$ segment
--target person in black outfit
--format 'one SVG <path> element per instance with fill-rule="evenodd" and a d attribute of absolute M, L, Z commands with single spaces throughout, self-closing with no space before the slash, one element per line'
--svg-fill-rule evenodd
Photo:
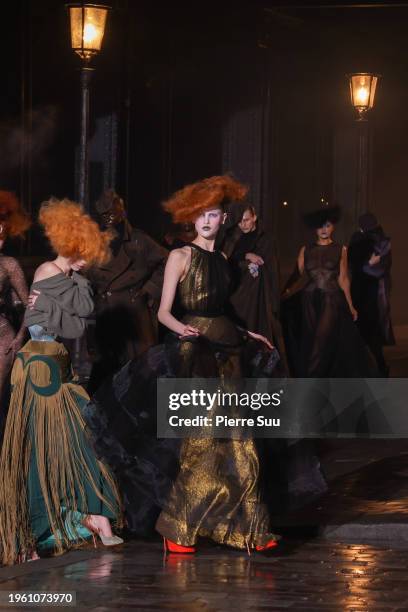
<path fill-rule="evenodd" d="M 379 371 L 382 376 L 388 376 L 389 370 L 384 358 L 383 346 L 395 345 L 395 340 L 392 326 L 390 305 L 392 256 L 390 238 L 386 236 L 375 215 L 371 213 L 365 213 L 359 217 L 359 230 L 353 234 L 349 246 L 349 259 L 352 276 L 351 287 L 351 294 L 359 315 L 357 323 L 359 331 L 376 360 Z"/>
<path fill-rule="evenodd" d="M 372 376 L 377 373 L 374 363 L 358 331 L 356 324 L 358 313 L 354 306 L 351 298 L 347 259 L 347 248 L 333 240 L 335 225 L 340 217 L 340 207 L 332 207 L 317 210 L 305 216 L 305 221 L 316 233 L 315 241 L 301 248 L 298 257 L 297 264 L 298 272 L 302 277 L 296 288 L 301 290 L 301 304 L 300 341 L 296 348 L 297 358 L 291 362 L 296 364 L 296 376 L 321 378 L 332 377 L 359 377 Z M 286 297 L 294 293 L 289 286 L 286 291 Z"/>
<path fill-rule="evenodd" d="M 230 302 L 235 316 L 241 325 L 250 329 L 255 329 L 270 339 L 276 347 L 280 356 L 279 375 L 284 376 L 288 374 L 288 368 L 286 360 L 286 353 L 280 321 L 280 274 L 275 239 L 271 232 L 266 231 L 259 219 L 254 208 L 246 202 L 235 206 L 237 210 L 235 214 L 235 221 L 227 232 L 221 246 L 222 250 L 229 259 L 233 273 L 235 286 Z"/>
<path fill-rule="evenodd" d="M 88 344 L 97 357 L 92 370 L 88 388 L 91 394 L 103 380 L 118 371 L 127 361 L 140 355 L 158 341 L 157 319 L 155 309 L 161 297 L 164 269 L 168 251 L 140 229 L 133 228 L 127 220 L 123 199 L 112 189 L 108 189 L 96 203 L 96 210 L 104 227 L 112 229 L 114 237 L 111 243 L 112 259 L 104 265 L 90 269 L 87 275 L 94 291 L 96 322 L 94 334 L 90 325 L 88 336 Z"/>

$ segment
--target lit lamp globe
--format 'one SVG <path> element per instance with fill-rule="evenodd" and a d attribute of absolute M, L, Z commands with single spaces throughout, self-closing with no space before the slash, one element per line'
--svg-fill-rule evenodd
<path fill-rule="evenodd" d="M 366 121 L 366 112 L 373 108 L 374 104 L 376 89 L 379 75 L 367 73 L 358 73 L 349 75 L 350 92 L 352 105 L 358 111 L 358 121 Z"/>
<path fill-rule="evenodd" d="M 81 58 L 87 62 L 101 50 L 104 35 L 107 16 L 110 7 L 103 5 L 80 3 L 75 4 L 70 4 L 66 5 L 69 12 L 71 36 L 71 44 L 72 48 Z"/>

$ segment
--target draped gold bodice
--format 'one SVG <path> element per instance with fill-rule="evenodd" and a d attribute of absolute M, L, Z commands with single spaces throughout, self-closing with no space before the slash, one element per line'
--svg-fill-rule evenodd
<path fill-rule="evenodd" d="M 231 277 L 229 264 L 221 252 L 217 251 L 209 252 L 194 244 L 191 244 L 191 260 L 190 267 L 185 278 L 178 285 L 178 303 L 183 312 L 182 321 L 199 329 L 201 338 L 213 344 L 211 350 L 215 351 L 217 347 L 223 346 L 225 348 L 238 347 L 242 345 L 242 334 L 231 319 L 224 312 L 230 295 Z M 183 342 L 180 352 L 183 356 L 185 363 L 179 374 L 187 372 L 197 374 L 198 370 L 190 364 L 196 360 L 195 349 L 191 341 Z M 200 341 L 200 355 L 204 356 L 202 340 Z"/>
<path fill-rule="evenodd" d="M 191 244 L 191 264 L 186 276 L 179 285 L 179 299 L 180 305 L 186 314 L 200 316 L 218 316 L 224 312 L 224 307 L 230 295 L 231 279 L 229 265 L 222 253 L 218 251 L 207 251 L 195 244 Z"/>

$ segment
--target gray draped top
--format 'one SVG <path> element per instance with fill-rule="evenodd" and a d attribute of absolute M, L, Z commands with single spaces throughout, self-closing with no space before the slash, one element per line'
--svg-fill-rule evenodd
<path fill-rule="evenodd" d="M 80 337 L 84 331 L 87 317 L 93 312 L 94 304 L 92 297 L 92 291 L 88 280 L 75 272 L 70 278 L 62 272 L 48 278 L 33 283 L 31 287 L 31 293 L 35 290 L 40 292 L 33 309 L 27 309 L 25 315 L 25 325 L 29 327 L 35 325 L 39 325 L 47 332 L 53 335 L 71 339 Z"/>

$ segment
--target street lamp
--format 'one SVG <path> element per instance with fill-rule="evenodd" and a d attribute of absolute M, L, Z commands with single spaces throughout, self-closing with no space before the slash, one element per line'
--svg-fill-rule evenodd
<path fill-rule="evenodd" d="M 84 206 L 85 210 L 89 210 L 89 171 L 88 148 L 89 120 L 89 84 L 94 69 L 90 67 L 90 61 L 101 49 L 109 7 L 104 5 L 90 4 L 82 1 L 77 3 L 65 5 L 69 12 L 72 48 L 82 59 L 81 72 L 81 118 L 78 171 L 78 178 L 76 188 L 76 199 Z M 81 356 L 83 344 L 81 337 L 74 342 L 73 366 L 80 375 L 82 361 Z"/>
<path fill-rule="evenodd" d="M 101 50 L 101 49 L 109 7 L 101 5 L 82 3 L 72 4 L 67 5 L 70 17 L 71 39 L 71 44 L 72 48 L 83 60 L 88 61 Z"/>
<path fill-rule="evenodd" d="M 358 124 L 358 158 L 356 198 L 355 207 L 355 216 L 356 220 L 360 215 L 368 210 L 370 202 L 371 182 L 371 142 L 368 122 L 367 121 L 367 112 L 373 108 L 379 75 L 371 73 L 354 73 L 348 75 L 350 89 L 351 103 L 356 110 L 358 114 L 357 120 Z"/>
<path fill-rule="evenodd" d="M 71 48 L 82 58 L 81 75 L 81 120 L 77 192 L 77 200 L 88 210 L 89 208 L 89 173 L 88 150 L 89 118 L 89 85 L 93 70 L 89 65 L 92 58 L 101 50 L 109 6 L 80 2 L 66 5 L 69 13 L 71 36 Z"/>
<path fill-rule="evenodd" d="M 349 78 L 351 101 L 353 107 L 357 110 L 358 114 L 357 121 L 367 121 L 366 117 L 367 111 L 373 108 L 374 104 L 376 89 L 379 75 L 367 73 L 356 73 L 349 75 Z"/>

